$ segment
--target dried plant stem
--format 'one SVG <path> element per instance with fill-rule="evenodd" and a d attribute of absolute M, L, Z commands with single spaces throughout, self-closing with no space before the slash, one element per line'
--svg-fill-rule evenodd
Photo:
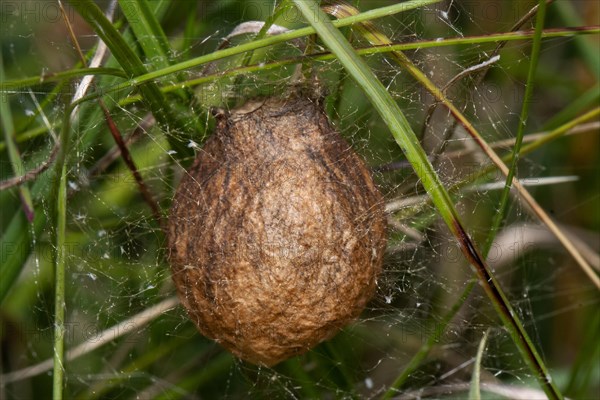
<path fill-rule="evenodd" d="M 127 167 L 131 172 L 139 189 L 143 199 L 148 205 L 152 211 L 154 217 L 164 231 L 166 226 L 159 206 L 144 181 L 135 164 L 124 139 L 120 131 L 111 116 L 108 108 L 101 97 L 97 101 L 104 115 L 105 121 Z M 65 24 L 67 27 L 72 43 L 77 51 L 81 62 L 84 67 L 86 66 L 86 60 L 71 25 L 70 21 L 66 18 L 64 10 L 60 1 L 59 2 Z M 90 81 L 93 86 L 95 84 Z"/>
<path fill-rule="evenodd" d="M 479 133 L 466 118 L 434 84 L 403 54 L 396 52 L 402 63 L 412 75 L 424 85 L 428 91 L 447 107 L 454 117 L 459 120 L 461 124 L 473 138 L 477 144 L 499 169 L 505 176 L 509 177 L 509 169 L 506 165 L 488 143 L 483 139 Z M 514 176 L 511 180 L 513 186 L 534 214 L 544 223 L 545 223 L 575 260 L 583 271 L 594 285 L 600 289 L 600 278 L 595 274 L 590 266 L 577 250 L 570 240 L 563 234 L 555 223 L 539 204 L 520 183 Z"/>
<path fill-rule="evenodd" d="M 28 171 L 23 175 L 17 176 L 1 181 L 0 182 L 0 191 L 8 189 L 12 187 L 21 185 L 26 182 L 32 181 L 42 173 L 47 170 L 55 159 L 59 149 L 59 143 L 56 143 L 52 149 L 47 159 L 37 167 L 32 169 Z"/>
<path fill-rule="evenodd" d="M 127 167 L 131 172 L 135 180 L 142 197 L 151 209 L 154 217 L 164 232 L 166 231 L 166 225 L 159 206 L 143 179 L 137 168 L 122 136 L 119 130 L 110 115 L 109 111 L 106 107 L 101 99 L 98 100 L 105 117 L 105 120 L 108 126 L 112 136 L 120 151 L 122 157 Z"/>
<path fill-rule="evenodd" d="M 473 87 L 479 86 L 483 81 L 487 73 L 495 62 L 499 60 L 499 56 L 500 52 L 508 42 L 507 39 L 499 42 L 489 56 L 487 61 L 480 64 L 474 68 L 469 68 L 462 71 L 452 78 L 442 89 L 445 93 L 450 86 L 459 81 L 464 76 L 476 73 L 476 77 L 474 82 Z M 539 5 L 535 5 L 511 27 L 510 32 L 515 32 L 536 15 Z M 436 149 L 431 153 L 437 156 L 443 150 L 448 140 L 455 131 L 458 121 L 454 120 L 450 127 L 446 130 L 447 134 Z M 434 112 L 439 104 L 439 101 L 434 101 L 428 108 L 423 126 L 422 137 L 432 117 Z M 547 0 L 546 5 L 556 1 L 554 0 Z M 463 107 L 463 113 L 467 105 L 466 103 Z"/>
<path fill-rule="evenodd" d="M 526 154 L 540 147 L 539 140 L 543 139 L 546 144 L 549 140 L 544 139 L 551 133 L 548 131 L 529 134 L 523 137 L 523 142 L 536 146 L 534 147 L 527 145 L 521 149 L 521 154 Z M 560 136 L 565 136 L 585 133 L 596 132 L 600 129 L 600 120 L 595 122 L 583 123 L 568 130 L 562 130 Z M 372 167 L 373 171 L 383 173 L 403 169 L 411 168 L 410 163 L 403 160 Z M 456 150 L 444 152 L 444 158 L 456 160 L 467 156 L 479 150 L 476 148 L 471 147 L 464 149 Z M 496 141 L 489 144 L 491 148 L 498 149 L 509 148 L 514 146 L 515 138 L 509 138 Z M 503 162 L 509 162 L 511 158 L 503 157 Z M 554 135 L 551 139 L 555 139 L 558 135 Z"/>

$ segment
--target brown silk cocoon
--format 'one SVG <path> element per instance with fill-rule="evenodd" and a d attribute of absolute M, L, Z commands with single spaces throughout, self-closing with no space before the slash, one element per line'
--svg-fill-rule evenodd
<path fill-rule="evenodd" d="M 269 366 L 306 351 L 333 335 L 359 314 L 374 292 L 377 275 L 380 271 L 386 242 L 383 201 L 363 161 L 330 125 L 319 101 L 297 95 L 283 99 L 275 97 L 250 101 L 242 107 L 218 116 L 216 132 L 209 138 L 178 187 L 170 213 L 168 239 L 173 278 L 183 305 L 202 334 L 216 341 L 240 358 L 256 364 Z"/>

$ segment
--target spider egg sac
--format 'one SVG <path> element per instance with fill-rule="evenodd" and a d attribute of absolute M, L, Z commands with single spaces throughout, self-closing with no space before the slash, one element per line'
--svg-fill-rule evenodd
<path fill-rule="evenodd" d="M 342 327 L 357 317 L 373 294 L 381 267 L 386 241 L 386 231 L 383 201 L 364 162 L 332 127 L 319 101 L 299 95 L 284 98 L 271 97 L 247 102 L 244 106 L 217 116 L 216 132 L 207 140 L 189 171 L 183 177 L 174 197 L 168 224 L 169 259 L 178 294 L 190 317 L 203 335 L 213 339 L 241 359 L 260 365 L 269 366 L 306 351 L 337 333 Z"/>

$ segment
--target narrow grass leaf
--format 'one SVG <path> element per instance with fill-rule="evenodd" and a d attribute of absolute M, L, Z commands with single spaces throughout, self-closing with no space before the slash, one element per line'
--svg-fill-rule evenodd
<path fill-rule="evenodd" d="M 64 356 L 65 322 L 65 273 L 67 252 L 66 247 L 66 231 L 67 187 L 66 183 L 67 179 L 66 168 L 63 164 L 60 177 L 60 181 L 58 193 L 56 223 L 57 223 L 56 232 L 55 279 L 54 343 L 53 372 L 53 399 L 58 400 L 63 399 L 65 363 Z"/>
<path fill-rule="evenodd" d="M 481 378 L 481 366 L 483 355 L 486 345 L 489 331 L 486 331 L 483 336 L 479 344 L 475 362 L 474 365 L 469 393 L 469 400 L 481 400 L 480 380 Z"/>
<path fill-rule="evenodd" d="M 513 181 L 517 175 L 516 170 L 520 157 L 520 153 L 524 134 L 527 124 L 533 91 L 535 72 L 537 68 L 541 46 L 541 37 L 544 25 L 546 6 L 546 0 L 540 0 L 537 12 L 536 20 L 535 33 L 533 40 L 527 80 L 523 100 L 515 143 L 513 148 L 511 164 L 506 177 L 506 181 L 505 185 L 496 214 L 491 224 L 485 251 L 487 253 L 491 247 L 494 239 L 503 222 L 505 214 L 508 204 Z"/>
<path fill-rule="evenodd" d="M 398 51 L 455 46 L 459 45 L 466 46 L 473 44 L 494 43 L 501 41 L 522 41 L 531 39 L 534 35 L 534 31 L 528 30 L 495 34 L 430 40 L 420 40 L 408 43 L 397 43 L 386 45 L 378 45 L 356 49 L 357 54 L 368 55 Z M 80 68 L 3 82 L 1 86 L 2 90 L 8 90 L 29 87 L 59 81 L 66 78 L 79 77 L 87 75 L 108 75 L 127 79 L 127 75 L 123 70 L 114 68 Z M 167 70 L 161 69 L 151 72 L 152 76 L 147 75 L 136 79 L 136 85 L 177 72 L 202 65 L 212 61 L 265 47 L 261 39 L 227 49 L 226 54 L 221 53 L 222 50 L 193 59 L 190 65 L 190 60 L 172 65 Z M 543 39 L 585 35 L 600 34 L 600 27 L 586 27 L 577 29 L 561 28 L 546 29 L 542 34 Z M 265 64 L 262 63 L 251 70 L 241 68 L 223 71 L 223 77 L 230 77 L 236 74 L 252 72 L 264 68 L 270 68 L 301 62 L 298 58 L 288 58 Z M 303 56 L 310 59 L 319 60 L 329 60 L 336 57 L 328 53 Z M 584 104 L 591 104 L 598 98 L 600 91 L 597 86 L 588 91 L 589 95 L 584 97 L 593 96 Z M 265 38 L 274 44 L 290 39 L 279 35 Z M 122 87 L 106 88 L 105 93 L 121 90 L 125 87 L 131 87 L 133 82 L 125 82 Z M 336 27 L 348 26 L 349 17 L 333 21 Z M 178 84 L 176 85 L 163 87 L 161 91 L 171 91 L 182 86 Z M 305 36 L 312 33 L 312 29 L 301 28 Z M 195 79 L 185 82 L 189 86 L 194 85 Z M 221 75 L 213 75 L 210 79 L 214 80 Z M 564 117 L 560 123 L 566 122 L 569 118 Z M 288 35 L 298 30 L 294 30 L 282 35 Z M 214 58 L 215 54 L 219 57 Z"/>
<path fill-rule="evenodd" d="M 155 66 L 159 68 L 163 68 L 170 65 L 170 46 L 166 36 L 147 1 L 143 0 L 119 0 L 119 4 L 141 47 L 148 60 Z"/>
<path fill-rule="evenodd" d="M 198 66 L 228 57 L 302 37 L 314 34 L 315 30 L 311 27 L 306 27 L 295 30 L 241 44 L 237 46 L 220 50 L 182 62 L 173 65 L 169 67 L 147 73 L 143 75 L 137 76 L 129 81 L 111 88 L 111 91 L 117 91 L 129 88 L 178 72 L 184 71 Z M 402 3 L 367 11 L 358 15 L 338 20 L 332 22 L 336 27 L 340 27 L 352 25 L 360 22 L 383 17 L 442 1 L 440 0 L 410 0 Z"/>
<path fill-rule="evenodd" d="M 481 283 L 522 355 L 550 399 L 562 399 L 561 395 L 554 383 L 549 377 L 549 373 L 517 316 L 487 265 L 467 234 L 452 203 L 451 198 L 439 179 L 404 115 L 396 103 L 366 64 L 357 54 L 341 33 L 336 29 L 326 15 L 312 1 L 294 0 L 296 6 L 313 27 L 319 36 L 365 93 L 379 113 L 415 170 L 441 216 L 461 245 L 464 255 L 475 268 Z"/>

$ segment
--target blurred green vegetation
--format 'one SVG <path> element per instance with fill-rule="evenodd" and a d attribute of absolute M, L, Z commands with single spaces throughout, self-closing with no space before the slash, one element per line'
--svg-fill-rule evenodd
<path fill-rule="evenodd" d="M 121 157 L 105 164 L 101 160 L 116 148 L 96 99 L 89 99 L 78 108 L 66 161 L 69 187 L 67 220 L 66 349 L 105 338 L 107 344 L 66 363 L 65 398 L 373 398 L 383 395 L 430 335 L 438 335 L 431 353 L 405 383 L 399 396 L 422 392 L 423 397 L 466 398 L 468 391 L 458 385 L 469 382 L 480 339 L 491 328 L 482 363 L 482 381 L 539 389 L 483 293 L 477 288 L 446 328 L 441 318 L 455 302 L 472 274 L 431 205 L 405 218 L 391 215 L 389 248 L 377 295 L 356 323 L 311 351 L 270 369 L 245 364 L 198 334 L 181 307 L 171 309 L 124 336 L 110 328 L 175 295 L 160 229 Z M 314 53 L 326 51 L 321 42 L 310 36 L 255 50 L 249 64 L 276 63 L 275 68 L 236 76 L 215 76 L 197 87 L 185 83 L 201 75 L 231 71 L 240 66 L 247 53 L 166 75 L 147 85 L 110 92 L 124 77 L 98 74 L 89 93 L 107 92 L 103 99 L 122 135 L 130 135 L 152 109 L 158 122 L 127 145 L 138 168 L 165 216 L 182 170 L 192 162 L 196 149 L 212 131 L 212 107 L 231 107 L 253 96 L 286 93 L 297 65 L 277 66 L 282 59 L 302 56 L 301 44 Z M 564 394 L 577 399 L 593 398 L 600 391 L 599 291 L 514 196 L 503 229 L 491 254 L 498 277 Z M 0 308 L 0 397 L 7 399 L 45 398 L 52 387 L 51 368 L 29 378 L 14 380 L 10 374 L 53 357 L 54 290 L 54 199 L 50 194 L 55 180 L 53 166 L 25 186 L 31 191 L 37 223 L 27 223 L 16 187 L 0 191 L 1 287 L 6 289 Z M 82 67 L 56 1 L 1 1 L 0 6 L 0 42 L 3 68 L 2 101 L 12 117 L 15 132 L 5 132 L 0 147 L 0 181 L 15 176 L 5 139 L 13 136 L 26 171 L 41 165 L 49 156 L 65 120 L 65 108 L 82 76 L 44 83 L 52 74 Z M 130 70 L 110 51 L 100 65 L 134 76 L 212 53 L 240 22 L 270 18 L 275 1 L 223 1 L 120 1 L 111 20 L 130 52 L 121 56 L 131 61 Z M 496 43 L 483 43 L 483 35 L 507 32 L 536 2 L 469 1 L 443 2 L 373 20 L 376 26 L 398 43 L 468 36 L 482 37 L 482 43 L 412 50 L 406 54 L 441 87 L 462 71 L 489 60 Z M 575 181 L 530 187 L 531 193 L 567 232 L 585 243 L 596 258 L 600 247 L 600 128 L 591 126 L 586 132 L 564 136 L 521 158 L 517 176 L 530 179 L 576 175 Z M 374 169 L 386 201 L 407 200 L 425 194 L 381 118 L 336 61 L 302 59 L 304 77 L 323 88 L 331 121 Z M 574 34 L 544 40 L 526 134 L 552 129 L 600 105 L 600 35 Z M 446 92 L 490 143 L 515 137 L 526 78 L 531 40 L 508 42 L 481 83 L 473 73 L 464 76 Z M 423 131 L 422 148 L 431 153 L 444 142 L 444 150 L 434 163 L 438 172 L 448 185 L 475 174 L 488 163 L 480 154 L 451 159 L 452 152 L 474 147 L 460 129 L 444 140 L 452 121 L 440 106 L 427 127 L 422 128 L 432 98 L 384 53 L 365 58 L 407 115 L 415 132 Z M 500 198 L 500 190 L 474 190 L 457 195 L 459 209 L 477 243 L 484 242 Z M 600 7 L 593 1 L 558 2 L 548 5 L 547 28 L 594 26 L 600 25 Z M 79 14 L 81 10 L 66 2 L 66 14 L 88 63 L 97 50 L 99 29 L 90 27 Z M 292 30 L 307 25 L 293 8 L 274 22 Z M 352 2 L 362 11 L 388 6 L 394 1 Z M 31 77 L 40 77 L 40 83 L 5 90 L 5 84 Z M 341 30 L 358 47 L 369 46 L 347 27 Z M 254 41 L 252 33 L 232 38 L 231 46 Z M 143 2 L 161 28 L 138 8 Z M 160 92 L 167 85 L 180 85 L 176 91 Z M 97 1 L 104 12 L 112 2 Z M 154 30 L 151 39 L 143 35 L 144 29 Z M 512 149 L 505 145 L 499 150 L 503 155 Z M 129 101 L 141 94 L 147 101 Z M 487 180 L 503 181 L 498 173 Z"/>

